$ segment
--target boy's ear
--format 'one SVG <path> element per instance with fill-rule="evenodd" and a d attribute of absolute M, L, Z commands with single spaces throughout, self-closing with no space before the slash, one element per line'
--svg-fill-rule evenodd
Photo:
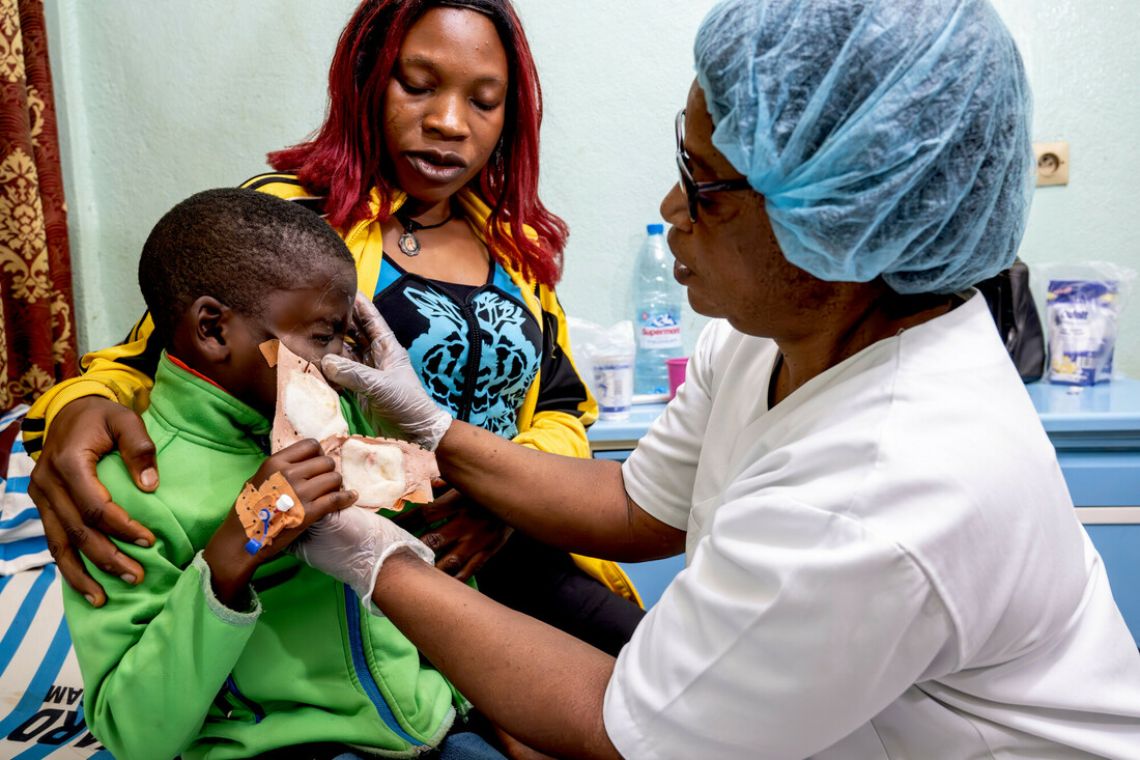
<path fill-rule="evenodd" d="M 231 350 L 228 339 L 228 332 L 232 328 L 233 310 L 211 296 L 202 296 L 195 300 L 186 312 L 191 328 L 190 332 L 197 354 L 212 362 L 222 362 L 229 358 Z"/>

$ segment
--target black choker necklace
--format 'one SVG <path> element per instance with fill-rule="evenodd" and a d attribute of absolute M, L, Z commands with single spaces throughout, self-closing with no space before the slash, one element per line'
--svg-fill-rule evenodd
<path fill-rule="evenodd" d="M 415 234 L 417 231 L 435 229 L 441 227 L 451 221 L 453 216 L 449 209 L 447 217 L 439 223 L 428 225 L 422 224 L 409 217 L 404 217 L 398 211 L 395 216 L 404 229 L 398 241 L 398 247 L 403 254 L 410 257 L 418 256 L 422 247 Z"/>

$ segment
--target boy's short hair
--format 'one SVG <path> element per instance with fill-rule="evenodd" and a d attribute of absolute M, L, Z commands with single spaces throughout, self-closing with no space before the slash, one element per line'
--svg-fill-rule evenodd
<path fill-rule="evenodd" d="M 158 221 L 144 244 L 138 270 L 139 281 L 147 307 L 154 321 L 156 334 L 164 343 L 169 341 L 185 310 L 199 297 L 209 295 L 247 317 L 260 315 L 267 292 L 309 285 L 313 274 L 334 263 L 355 267 L 353 259 L 340 237 L 321 217 L 301 205 L 252 190 L 227 188 L 202 191 L 177 204 Z"/>

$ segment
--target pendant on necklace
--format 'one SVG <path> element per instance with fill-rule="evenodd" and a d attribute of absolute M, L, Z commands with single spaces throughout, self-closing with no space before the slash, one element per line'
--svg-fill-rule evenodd
<path fill-rule="evenodd" d="M 411 231 L 404 231 L 400 236 L 398 240 L 398 247 L 403 254 L 410 257 L 418 256 L 421 250 L 421 244 Z"/>

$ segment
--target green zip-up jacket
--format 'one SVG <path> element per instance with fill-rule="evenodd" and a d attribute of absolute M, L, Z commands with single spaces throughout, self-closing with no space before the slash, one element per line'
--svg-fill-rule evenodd
<path fill-rule="evenodd" d="M 118 548 L 144 566 L 145 581 L 133 587 L 89 564 L 87 569 L 108 591 L 107 606 L 95 610 L 71 588 L 64 588 L 66 614 L 85 685 L 84 710 L 89 728 L 119 760 L 170 758 L 247 758 L 276 748 L 332 741 L 385 757 L 408 757 L 439 743 L 450 728 L 462 699 L 386 618 L 369 615 L 348 587 L 284 554 L 263 565 L 254 577 L 249 610 L 232 611 L 212 594 L 210 572 L 200 553 L 265 457 L 270 423 L 264 416 L 206 380 L 162 357 L 144 422 L 156 446 L 161 485 L 153 495 L 137 490 L 117 452 L 100 461 L 97 473 L 117 503 L 156 535 L 151 549 L 120 542 Z M 348 401 L 343 402 L 352 432 L 371 433 L 358 410 Z"/>

